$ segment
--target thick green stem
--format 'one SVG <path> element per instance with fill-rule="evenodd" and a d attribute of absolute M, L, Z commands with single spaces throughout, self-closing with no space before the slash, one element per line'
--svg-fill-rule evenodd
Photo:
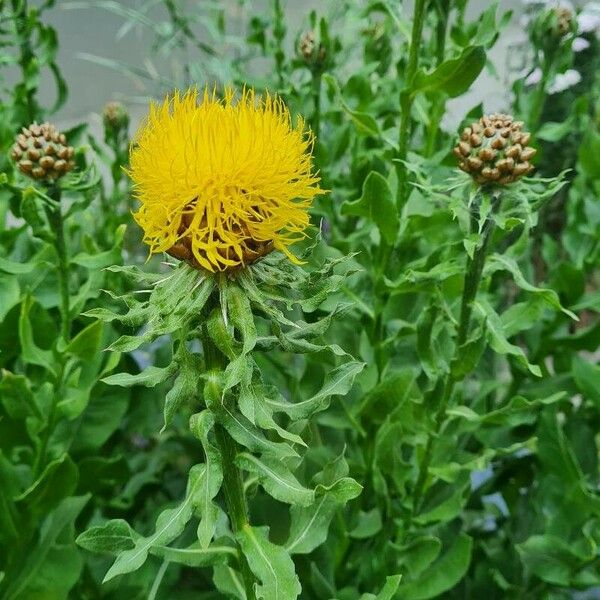
<path fill-rule="evenodd" d="M 15 26 L 20 48 L 18 61 L 22 74 L 22 80 L 20 85 L 25 92 L 25 99 L 28 124 L 33 122 L 37 117 L 38 108 L 35 99 L 37 88 L 29 85 L 30 72 L 32 63 L 35 59 L 35 54 L 32 48 L 30 37 L 31 35 L 31 29 L 28 23 L 28 7 L 27 0 L 12 0 L 12 6 Z"/>
<path fill-rule="evenodd" d="M 414 14 L 408 62 L 405 77 L 404 88 L 401 93 L 400 98 L 401 121 L 400 122 L 397 159 L 396 165 L 398 180 L 397 205 L 400 212 L 406 201 L 408 196 L 408 174 L 405 164 L 407 157 L 411 126 L 411 111 L 414 99 L 412 88 L 414 78 L 417 71 L 425 12 L 426 0 L 415 0 Z"/>
<path fill-rule="evenodd" d="M 530 111 L 527 122 L 528 127 L 531 132 L 536 133 L 539 127 L 540 122 L 546 99 L 546 93 L 549 82 L 552 64 L 552 59 L 548 57 L 545 57 L 542 63 L 541 70 L 541 81 L 534 87 L 533 98 L 530 107 Z"/>
<path fill-rule="evenodd" d="M 274 21 L 273 25 L 274 49 L 274 55 L 276 66 L 276 71 L 278 79 L 279 90 L 282 91 L 284 84 L 284 69 L 285 53 L 283 47 L 283 43 L 286 31 L 285 26 L 285 15 L 284 15 L 280 0 L 274 0 L 273 9 L 273 13 Z"/>
<path fill-rule="evenodd" d="M 481 242 L 474 252 L 472 257 L 467 257 L 466 272 L 461 301 L 460 315 L 455 344 L 454 355 L 451 364 L 460 364 L 462 348 L 467 340 L 471 321 L 473 306 L 480 284 L 490 241 L 494 230 L 494 221 L 492 216 L 488 216 L 483 227 Z M 425 449 L 418 468 L 418 474 L 413 495 L 411 510 L 407 514 L 404 520 L 404 528 L 407 532 L 414 517 L 419 514 L 433 452 L 435 440 L 438 436 L 446 418 L 446 412 L 456 384 L 460 379 L 451 370 L 445 375 L 441 396 L 435 416 L 432 430 L 428 434 Z M 478 214 L 473 214 L 471 221 L 471 230 L 478 226 Z M 439 388 L 437 384 L 434 388 L 434 392 Z M 494 200 L 498 203 L 499 199 Z"/>
<path fill-rule="evenodd" d="M 425 155 L 428 157 L 434 153 L 440 127 L 440 123 L 444 114 L 446 105 L 446 99 L 444 94 L 434 93 L 432 99 L 429 122 L 427 129 Z M 449 22 L 450 0 L 439 0 L 437 7 L 436 42 L 436 67 L 440 66 L 444 60 L 447 34 L 447 30 Z"/>
<path fill-rule="evenodd" d="M 238 447 L 236 442 L 222 425 L 216 424 L 214 430 L 218 449 L 221 456 L 223 473 L 223 493 L 232 531 L 235 535 L 250 524 L 249 514 L 246 500 L 242 473 L 235 463 L 235 458 L 238 452 Z M 202 336 L 202 343 L 207 370 L 224 370 L 226 366 L 226 358 L 215 345 L 205 329 Z M 254 591 L 255 579 L 241 548 L 238 544 L 240 570 L 243 578 L 247 600 L 255 600 L 256 596 Z"/>
<path fill-rule="evenodd" d="M 51 208 L 47 208 L 46 212 L 54 235 L 55 244 L 58 260 L 57 274 L 58 278 L 60 298 L 61 326 L 61 334 L 64 340 L 68 341 L 70 333 L 69 281 L 69 265 L 65 239 L 64 225 L 64 221 L 61 204 L 61 191 L 58 186 L 54 186 L 48 190 L 48 195 L 56 202 L 55 206 Z"/>

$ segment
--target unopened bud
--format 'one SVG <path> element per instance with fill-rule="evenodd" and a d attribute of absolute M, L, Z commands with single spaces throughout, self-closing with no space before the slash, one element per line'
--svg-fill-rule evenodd
<path fill-rule="evenodd" d="M 528 132 L 522 131 L 523 123 L 519 121 L 514 121 L 511 116 L 503 114 L 492 114 L 481 118 L 470 126 L 464 129 L 458 142 L 453 151 L 458 160 L 459 168 L 467 173 L 479 184 L 493 183 L 503 185 L 511 183 L 532 171 L 533 167 L 530 162 L 537 150 L 528 146 L 531 136 Z"/>
<path fill-rule="evenodd" d="M 73 147 L 67 145 L 66 137 L 57 130 L 55 126 L 49 123 L 40 124 L 34 123 L 28 127 L 24 127 L 17 137 L 11 151 L 11 157 L 16 163 L 20 171 L 27 176 L 37 180 L 50 182 L 55 181 L 74 168 L 75 164 L 73 160 L 74 152 Z"/>

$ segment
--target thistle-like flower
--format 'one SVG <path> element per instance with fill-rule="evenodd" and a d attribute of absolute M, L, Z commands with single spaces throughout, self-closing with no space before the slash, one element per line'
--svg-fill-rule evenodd
<path fill-rule="evenodd" d="M 319 177 L 312 172 L 311 155 L 314 137 L 304 129 L 304 121 L 299 117 L 294 127 L 288 110 L 280 98 L 271 96 L 256 97 L 253 90 L 244 90 L 237 101 L 233 89 L 226 88 L 223 100 L 207 90 L 201 95 L 194 89 L 168 97 L 161 105 L 151 104 L 149 116 L 138 132 L 131 150 L 129 174 L 134 183 L 134 192 L 141 205 L 134 217 L 144 232 L 144 241 L 149 245 L 151 253 L 167 252 L 197 268 L 213 272 L 231 270 L 250 264 L 273 250 L 280 250 L 293 260 L 289 245 L 303 238 L 309 222 L 308 209 L 314 197 L 323 191 L 319 188 Z"/>
<path fill-rule="evenodd" d="M 65 135 L 59 132 L 54 125 L 47 123 L 40 124 L 34 123 L 28 127 L 23 127 L 11 151 L 11 156 L 22 173 L 36 180 L 50 182 L 55 181 L 73 169 L 75 165 L 73 159 L 74 149 L 68 145 Z"/>
<path fill-rule="evenodd" d="M 536 153 L 536 149 L 528 146 L 532 134 L 522 131 L 523 123 L 519 121 L 514 121 L 511 116 L 503 114 L 492 114 L 481 118 L 470 126 L 464 129 L 458 142 L 453 151 L 459 162 L 459 168 L 467 173 L 479 184 L 487 184 L 492 183 L 503 185 L 511 183 L 529 173 L 534 168 L 529 162 Z"/>

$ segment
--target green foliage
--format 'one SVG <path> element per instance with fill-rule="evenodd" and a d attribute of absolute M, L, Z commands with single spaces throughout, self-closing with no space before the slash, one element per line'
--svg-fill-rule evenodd
<path fill-rule="evenodd" d="M 0 4 L 0 439 L 0 598 L 4 600 L 176 598 L 355 600 L 502 598 L 560 599 L 589 597 L 600 584 L 597 550 L 600 539 L 598 423 L 600 412 L 599 318 L 600 192 L 599 44 L 595 32 L 576 31 L 577 19 L 532 4 L 525 18 L 527 45 L 513 48 L 520 71 L 499 75 L 493 47 L 519 19 L 493 3 L 473 17 L 468 1 L 417 1 L 409 14 L 402 3 L 346 0 L 289 18 L 291 3 L 273 0 L 259 13 L 254 2 L 238 2 L 235 13 L 224 3 L 137 2 L 135 9 L 113 1 L 64 3 L 67 10 L 94 5 L 123 19 L 120 37 L 140 27 L 151 34 L 150 56 L 167 56 L 173 72 L 157 72 L 88 53 L 89 69 L 112 68 L 146 83 L 149 96 L 194 83 L 249 85 L 280 92 L 294 116 L 301 113 L 315 133 L 314 163 L 328 192 L 314 203 L 311 222 L 322 231 L 300 247 L 302 265 L 293 265 L 277 251 L 240 272 L 213 275 L 169 261 L 148 261 L 130 214 L 135 205 L 126 175 L 130 120 L 123 106 L 104 108 L 104 136 L 97 140 L 83 123 L 64 133 L 76 150 L 77 169 L 53 186 L 26 179 L 8 160 L 19 127 L 49 118 L 67 99 L 67 87 L 56 61 L 60 40 L 49 22 L 56 3 L 13 0 Z M 514 82 L 500 102 L 534 135 L 536 175 L 502 188 L 479 188 L 456 169 L 451 154 L 459 128 L 446 104 L 480 88 L 482 71 Z M 45 78 L 55 83 L 55 105 L 44 107 L 37 90 Z M 463 128 L 487 109 L 478 104 L 464 117 Z M 571 69 L 581 74 L 577 84 L 560 89 Z"/>

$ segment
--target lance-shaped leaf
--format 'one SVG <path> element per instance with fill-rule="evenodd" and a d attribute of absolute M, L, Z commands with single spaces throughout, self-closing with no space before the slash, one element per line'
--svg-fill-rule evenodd
<path fill-rule="evenodd" d="M 274 442 L 266 438 L 261 431 L 240 413 L 229 407 L 226 403 L 222 402 L 220 396 L 216 401 L 206 393 L 207 387 L 205 387 L 205 398 L 211 410 L 215 412 L 218 420 L 227 430 L 237 443 L 251 451 L 263 454 L 269 454 L 277 456 L 281 458 L 288 457 L 298 457 L 298 453 L 288 444 L 284 442 Z"/>
<path fill-rule="evenodd" d="M 205 465 L 204 476 L 201 482 L 201 486 L 195 506 L 200 515 L 200 521 L 197 531 L 198 540 L 201 548 L 207 549 L 215 533 L 217 519 L 219 514 L 219 509 L 213 500 L 221 488 L 223 477 L 221 456 L 217 448 L 209 442 L 208 434 L 214 425 L 214 416 L 209 410 L 201 413 L 193 416 L 190 420 L 190 428 L 195 436 L 201 441 L 205 456 Z"/>
<path fill-rule="evenodd" d="M 102 379 L 103 382 L 109 385 L 114 385 L 122 387 L 131 387 L 137 385 L 148 387 L 154 387 L 167 379 L 173 374 L 176 369 L 176 363 L 172 362 L 168 367 L 163 368 L 152 366 L 146 367 L 140 373 L 134 374 L 124 372 L 111 375 Z"/>
<path fill-rule="evenodd" d="M 34 341 L 32 325 L 30 319 L 30 312 L 34 303 L 34 299 L 30 296 L 26 296 L 22 302 L 19 320 L 19 338 L 21 346 L 21 358 L 24 363 L 41 366 L 50 372 L 55 374 L 55 367 L 52 352 L 40 348 Z"/>
<path fill-rule="evenodd" d="M 491 347 L 498 353 L 513 356 L 534 375 L 541 377 L 541 371 L 539 366 L 531 364 L 528 360 L 524 352 L 520 347 L 510 343 L 507 339 L 503 329 L 503 325 L 500 317 L 489 303 L 483 300 L 474 301 L 474 306 L 481 315 L 485 317 L 486 321 L 486 328 L 489 334 Z"/>
<path fill-rule="evenodd" d="M 235 536 L 242 550 L 251 570 L 261 583 L 255 586 L 257 600 L 295 600 L 301 592 L 301 586 L 295 571 L 293 562 L 289 554 L 281 547 L 270 542 L 268 538 L 268 527 L 253 527 L 247 525 Z"/>
<path fill-rule="evenodd" d="M 289 537 L 285 549 L 291 554 L 306 554 L 311 552 L 325 541 L 331 521 L 336 511 L 350 500 L 358 496 L 363 487 L 350 477 L 343 477 L 329 487 L 318 485 L 315 491 L 315 503 L 309 507 L 292 506 L 291 511 L 291 524 Z"/>
<path fill-rule="evenodd" d="M 264 488 L 273 498 L 292 505 L 308 506 L 314 502 L 314 491 L 304 487 L 281 461 L 282 459 L 265 456 L 258 458 L 246 452 L 236 455 L 235 464 L 242 469 L 256 475 Z"/>
<path fill-rule="evenodd" d="M 285 402 L 285 400 L 274 386 L 254 385 L 241 389 L 239 400 L 239 406 L 242 413 L 248 418 L 246 413 L 250 413 L 259 428 L 276 431 L 281 438 L 291 442 L 306 447 L 306 444 L 302 438 L 282 427 L 274 420 L 271 408 L 266 401 L 266 397 L 279 399 Z"/>
<path fill-rule="evenodd" d="M 485 66 L 486 54 L 483 46 L 470 46 L 463 51 L 459 57 L 445 61 L 429 74 L 419 70 L 412 83 L 412 93 L 420 92 L 437 91 L 445 92 L 449 97 L 456 97 L 466 92 Z"/>
<path fill-rule="evenodd" d="M 325 410 L 329 405 L 331 397 L 337 395 L 344 395 L 348 393 L 352 386 L 356 375 L 362 371 L 366 364 L 355 361 L 350 361 L 337 367 L 326 375 L 324 383 L 319 392 L 310 398 L 296 403 L 290 403 L 279 400 L 275 400 L 267 399 L 267 403 L 274 412 L 285 412 L 294 420 L 304 419 L 314 413 Z"/>
<path fill-rule="evenodd" d="M 399 228 L 399 221 L 397 209 L 390 186 L 385 178 L 379 172 L 371 171 L 365 180 L 363 186 L 361 198 L 357 200 L 344 202 L 341 209 L 343 214 L 365 217 L 375 223 L 381 234 L 388 244 L 394 244 Z"/>
<path fill-rule="evenodd" d="M 83 548 L 91 552 L 104 553 L 115 555 L 127 550 L 132 549 L 135 545 L 135 540 L 140 537 L 124 519 L 113 519 L 99 526 L 92 527 L 78 536 L 76 543 Z"/>
<path fill-rule="evenodd" d="M 236 559 L 238 554 L 234 547 L 223 544 L 215 544 L 206 548 L 197 543 L 195 543 L 186 548 L 173 548 L 166 546 L 158 546 L 151 549 L 152 554 L 168 561 L 194 568 L 226 564 Z"/>
<path fill-rule="evenodd" d="M 435 562 L 419 576 L 416 580 L 404 583 L 400 586 L 397 597 L 408 600 L 426 600 L 437 597 L 444 592 L 451 589 L 463 578 L 467 571 L 471 560 L 471 554 L 473 539 L 461 533 L 451 547 Z"/>
<path fill-rule="evenodd" d="M 244 291 L 235 283 L 228 282 L 224 291 L 228 317 L 240 334 L 243 347 L 241 351 L 245 354 L 251 351 L 255 346 L 257 334 L 250 302 Z"/>
<path fill-rule="evenodd" d="M 179 407 L 186 402 L 191 401 L 198 397 L 199 392 L 198 387 L 199 373 L 201 373 L 201 361 L 197 356 L 189 352 L 183 340 L 182 340 L 174 358 L 179 366 L 179 371 L 171 388 L 165 397 L 164 414 L 164 423 L 161 433 L 164 432 Z"/>
<path fill-rule="evenodd" d="M 119 554 L 104 578 L 105 583 L 117 576 L 134 571 L 141 567 L 146 560 L 150 549 L 154 546 L 163 546 L 169 543 L 179 536 L 193 515 L 194 507 L 200 503 L 199 495 L 203 488 L 203 482 L 206 471 L 205 465 L 197 465 L 191 469 L 185 498 L 178 506 L 164 510 L 158 517 L 154 534 L 148 537 L 141 537 L 135 541 L 135 547 Z"/>
<path fill-rule="evenodd" d="M 517 286 L 526 291 L 538 295 L 549 307 L 562 312 L 574 320 L 578 320 L 578 317 L 571 311 L 562 306 L 558 295 L 554 290 L 546 288 L 540 288 L 528 283 L 519 266 L 515 260 L 507 256 L 499 254 L 492 254 L 486 261 L 485 274 L 490 275 L 495 272 L 500 270 L 504 270 L 511 273 Z"/>

